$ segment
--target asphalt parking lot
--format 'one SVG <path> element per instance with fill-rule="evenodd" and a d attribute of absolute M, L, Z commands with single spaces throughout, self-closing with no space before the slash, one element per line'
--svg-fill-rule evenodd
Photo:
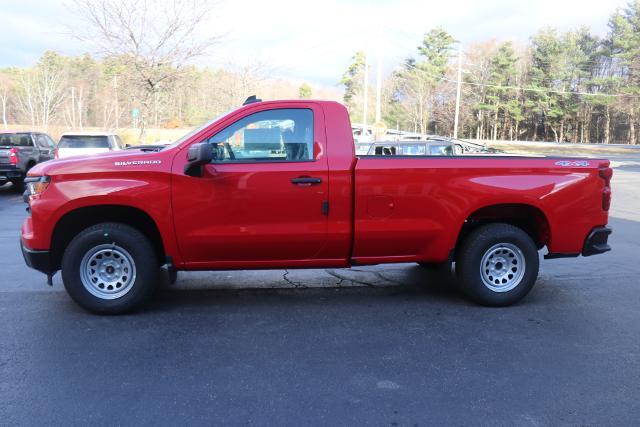
<path fill-rule="evenodd" d="M 26 213 L 20 196 L 7 185 L 0 190 L 0 425 L 124 425 L 135 424 L 356 425 L 637 425 L 640 416 L 640 159 L 615 158 L 612 253 L 589 258 L 545 261 L 536 287 L 521 305 L 497 309 L 477 307 L 463 299 L 447 279 L 412 264 L 340 270 L 183 273 L 177 286 L 163 288 L 143 312 L 109 318 L 88 314 L 69 300 L 57 274 L 52 288 L 46 286 L 44 276 L 25 267 L 18 246 L 18 229 Z"/>

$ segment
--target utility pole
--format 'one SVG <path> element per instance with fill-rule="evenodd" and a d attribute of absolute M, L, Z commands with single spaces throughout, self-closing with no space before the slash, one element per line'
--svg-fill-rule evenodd
<path fill-rule="evenodd" d="M 84 129 L 83 128 L 83 123 L 82 119 L 83 113 L 83 101 L 82 103 L 83 97 L 83 87 L 80 87 L 78 101 L 77 100 L 78 114 L 78 121 L 80 130 Z"/>
<path fill-rule="evenodd" d="M 463 51 L 462 48 L 462 44 L 459 45 L 458 60 L 457 85 L 455 114 L 453 138 L 457 140 L 458 134 L 459 115 L 461 95 L 462 75 L 462 55 Z"/>
<path fill-rule="evenodd" d="M 114 75 L 113 82 L 114 96 L 115 118 L 115 128 L 119 130 L 119 109 L 118 90 L 117 79 L 117 75 Z"/>
<path fill-rule="evenodd" d="M 382 80 L 381 76 L 382 72 L 382 55 L 380 46 L 378 46 L 378 60 L 377 65 L 376 88 L 376 102 L 375 119 L 375 123 L 381 123 L 381 85 Z"/>
<path fill-rule="evenodd" d="M 368 60 L 368 54 L 369 53 L 365 52 L 365 56 L 364 79 L 364 92 L 363 115 L 363 130 L 362 135 L 365 136 L 367 135 L 366 129 L 367 125 L 368 105 L 368 81 L 369 77 L 368 72 L 369 65 Z"/>
<path fill-rule="evenodd" d="M 76 109 L 75 100 L 75 87 L 72 86 L 71 89 L 71 103 L 72 111 L 71 109 L 72 117 L 72 127 L 75 128 L 76 126 L 75 107 Z"/>

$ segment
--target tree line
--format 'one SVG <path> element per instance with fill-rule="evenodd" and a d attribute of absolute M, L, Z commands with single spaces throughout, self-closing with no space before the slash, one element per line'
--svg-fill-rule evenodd
<path fill-rule="evenodd" d="M 268 65 L 256 62 L 214 68 L 193 66 L 196 59 L 204 59 L 220 40 L 220 36 L 197 32 L 210 26 L 209 19 L 216 6 L 215 0 L 193 0 L 153 1 L 121 0 L 113 3 L 100 0 L 71 0 L 73 10 L 85 25 L 74 28 L 69 35 L 93 47 L 94 55 L 66 56 L 47 50 L 32 67 L 13 67 L 0 69 L 0 108 L 2 124 L 5 128 L 16 124 L 44 129 L 55 126 L 77 129 L 92 127 L 114 129 L 126 127 L 139 129 L 141 139 L 147 127 L 193 127 L 239 105 L 250 95 L 259 94 L 263 97 L 309 98 L 313 95 L 312 86 L 271 78 Z M 318 96 L 327 95 L 320 90 Z"/>
<path fill-rule="evenodd" d="M 257 94 L 264 99 L 283 98 L 335 98 L 332 89 L 312 88 L 309 84 L 269 78 L 268 64 L 252 63 L 221 68 L 199 67 L 191 64 L 207 54 L 210 47 L 222 42 L 220 37 L 197 33 L 199 28 L 208 28 L 209 15 L 215 8 L 214 0 L 175 0 L 171 2 L 124 0 L 113 2 L 98 0 L 72 0 L 79 18 L 87 24 L 71 35 L 93 46 L 93 54 L 66 56 L 47 50 L 32 67 L 13 67 L 0 69 L 0 118 L 5 128 L 17 124 L 47 129 L 51 125 L 68 127 L 137 128 L 142 136 L 146 127 L 193 127 L 240 104 L 250 95 Z M 542 29 L 524 45 L 489 40 L 464 47 L 459 135 L 466 138 L 617 143 L 637 144 L 640 92 L 640 0 L 634 0 L 610 16 L 607 35 L 599 37 L 586 28 L 563 32 L 550 28 Z M 425 33 L 413 57 L 408 58 L 384 79 L 381 110 L 387 128 L 452 136 L 456 104 L 458 42 L 445 29 L 438 27 Z M 344 89 L 343 100 L 355 122 L 362 121 L 365 54 L 357 51 L 339 83 Z M 372 124 L 374 108 L 370 108 L 367 122 Z M 376 90 L 371 90 L 369 104 L 373 105 Z"/>
<path fill-rule="evenodd" d="M 255 94 L 273 98 L 280 96 L 292 98 L 313 96 L 311 86 L 270 78 L 268 69 L 259 63 L 252 63 L 225 68 L 212 68 L 189 65 L 182 68 L 168 80 L 150 89 L 141 84 L 136 73 L 126 66 L 126 62 L 116 57 L 96 58 L 88 54 L 77 57 L 61 55 L 53 51 L 46 51 L 33 67 L 0 69 L 0 104 L 1 122 L 5 127 L 16 124 L 46 129 L 51 126 L 60 126 L 76 129 L 87 127 L 99 127 L 104 129 L 159 127 L 171 128 L 196 126 L 222 113 L 240 105 L 248 96 Z"/>
<path fill-rule="evenodd" d="M 519 46 L 509 41 L 502 42 L 488 41 L 468 46 L 464 49 L 462 65 L 462 95 L 458 135 L 465 138 L 597 143 L 637 143 L 640 94 L 640 0 L 635 0 L 611 15 L 606 36 L 602 37 L 592 34 L 587 27 L 563 33 L 551 27 L 543 29 L 531 37 L 527 45 Z M 387 126 L 409 131 L 447 135 L 453 135 L 457 79 L 457 41 L 445 29 L 438 27 L 427 32 L 418 47 L 415 56 L 408 58 L 384 81 L 382 105 L 383 120 Z M 363 120 L 363 78 L 365 63 L 365 52 L 357 52 L 340 82 L 344 87 L 344 101 L 356 121 Z M 366 121 L 372 124 L 373 117 L 369 116 Z"/>

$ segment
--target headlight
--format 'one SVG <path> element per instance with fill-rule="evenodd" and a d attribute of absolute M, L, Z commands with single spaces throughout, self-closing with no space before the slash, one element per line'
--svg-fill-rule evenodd
<path fill-rule="evenodd" d="M 30 176 L 25 178 L 26 190 L 28 196 L 33 196 L 38 195 L 45 191 L 49 184 L 51 180 L 49 176 Z"/>

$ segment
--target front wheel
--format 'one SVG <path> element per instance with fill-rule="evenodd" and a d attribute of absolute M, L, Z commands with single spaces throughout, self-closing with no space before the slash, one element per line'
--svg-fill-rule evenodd
<path fill-rule="evenodd" d="M 133 310 L 149 298 L 156 284 L 159 267 L 156 254 L 147 237 L 135 228 L 120 223 L 103 223 L 85 229 L 76 236 L 65 250 L 62 261 L 62 277 L 65 288 L 74 301 L 89 311 L 105 314 L 116 314 Z"/>
<path fill-rule="evenodd" d="M 531 237 L 520 228 L 507 224 L 498 223 L 480 226 L 466 237 L 458 253 L 456 268 L 461 289 L 472 299 L 477 303 L 488 306 L 506 306 L 516 303 L 527 295 L 534 285 L 538 275 L 539 263 L 537 248 Z"/>

